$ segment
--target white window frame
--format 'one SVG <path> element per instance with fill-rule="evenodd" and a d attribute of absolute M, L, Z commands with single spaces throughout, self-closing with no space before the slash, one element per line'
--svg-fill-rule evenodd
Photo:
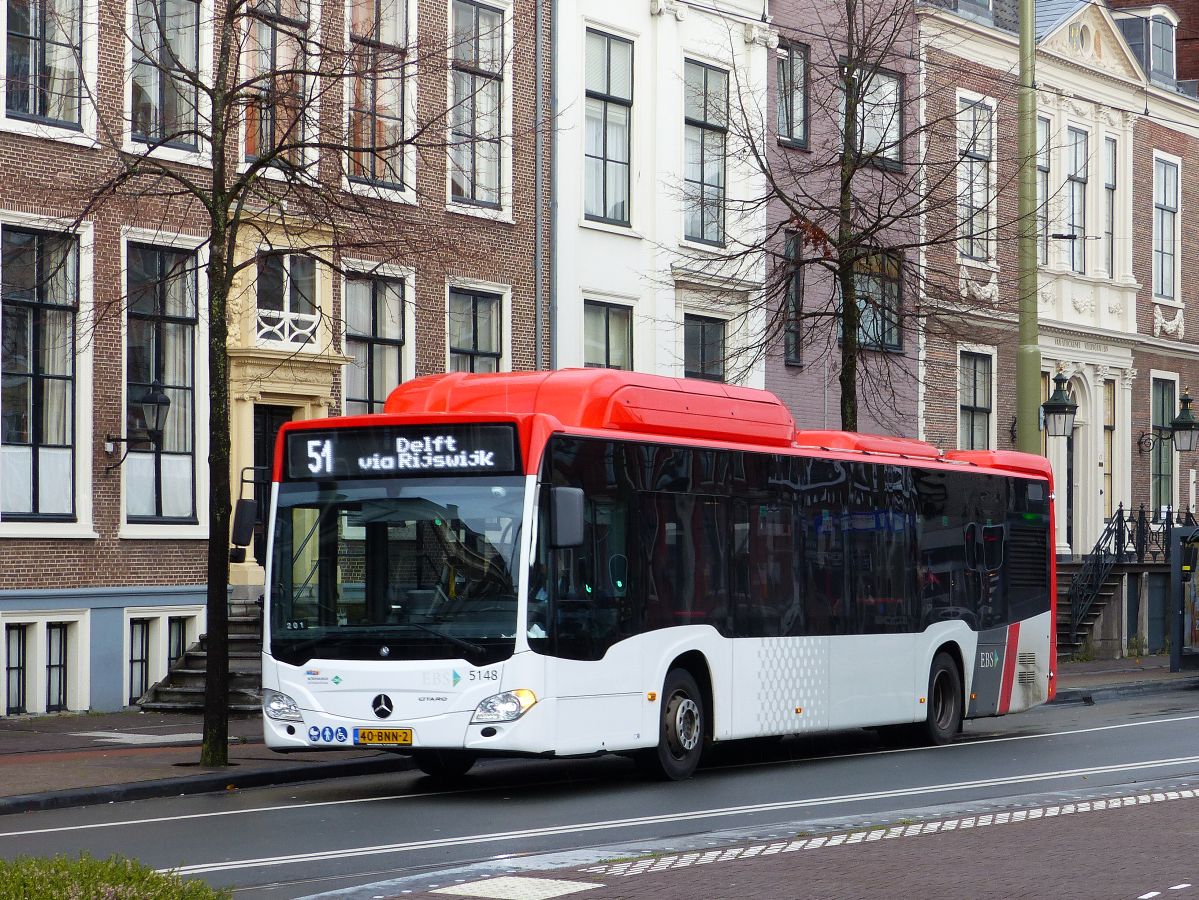
<path fill-rule="evenodd" d="M 444 371 L 450 372 L 450 293 L 452 289 L 494 294 L 501 298 L 500 309 L 501 335 L 501 354 L 497 367 L 498 372 L 512 372 L 512 287 L 508 284 L 461 277 L 448 277 L 446 281 L 443 297 L 444 310 L 443 331 L 445 338 L 443 350 L 444 356 Z"/>
<path fill-rule="evenodd" d="M 672 374 L 676 377 L 685 377 L 686 365 L 685 316 L 690 315 L 725 321 L 725 355 L 724 378 L 719 383 L 734 385 L 746 385 L 755 375 L 750 368 L 741 367 L 745 352 L 750 347 L 749 311 L 746 293 L 694 284 L 676 285 L 675 361 Z M 733 378 L 738 369 L 742 369 L 740 378 Z"/>
<path fill-rule="evenodd" d="M 203 605 L 178 605 L 140 607 L 136 606 L 124 607 L 122 620 L 121 691 L 122 706 L 128 701 L 131 688 L 129 666 L 131 648 L 130 641 L 130 622 L 135 619 L 149 619 L 149 660 L 147 676 L 147 687 L 154 685 L 166 676 L 169 664 L 169 619 L 173 617 L 191 618 L 186 629 L 189 641 L 206 631 L 206 611 Z"/>
<path fill-rule="evenodd" d="M 961 118 L 963 104 L 982 106 L 989 110 L 990 142 L 989 158 L 986 163 L 986 203 L 987 229 L 981 240 L 985 248 L 985 254 L 981 257 L 970 256 L 962 252 L 960 235 L 956 244 L 959 260 L 967 264 L 989 264 L 994 262 L 996 244 L 995 231 L 997 204 L 996 189 L 996 139 L 999 117 L 995 99 L 981 94 L 959 90 L 956 94 L 955 118 L 957 149 L 959 156 L 957 177 L 958 201 L 957 218 L 961 229 L 961 201 L 964 196 L 963 165 L 965 158 L 960 155 L 962 143 Z"/>
<path fill-rule="evenodd" d="M 349 179 L 349 153 L 341 153 L 341 177 L 342 189 L 351 194 L 385 200 L 399 204 L 420 205 L 416 190 L 417 156 L 415 144 L 407 143 L 402 149 L 403 189 L 387 187 Z M 411 139 L 413 126 L 418 117 L 419 53 L 412 54 L 414 36 L 418 34 L 418 15 L 419 3 L 415 0 L 404 0 L 405 14 L 405 47 L 407 52 L 404 64 L 405 73 L 403 87 L 402 130 L 405 140 Z M 342 121 L 347 144 L 353 79 L 352 72 L 344 79 Z M 351 48 L 351 3 L 344 5 L 344 36 L 347 53 Z"/>
<path fill-rule="evenodd" d="M 1091 202 L 1096 182 L 1094 168 L 1096 130 L 1089 124 L 1066 122 L 1065 141 L 1060 151 L 1066 158 L 1062 175 L 1063 229 L 1069 234 L 1072 227 L 1080 226 L 1082 230 L 1076 239 L 1065 241 L 1066 271 L 1072 275 L 1087 276 L 1094 268 L 1093 260 L 1087 249 L 1087 237 L 1094 234 L 1092 225 L 1097 204 Z M 1083 135 L 1086 152 L 1083 168 L 1084 178 L 1080 181 L 1072 178 L 1073 164 L 1073 146 L 1071 139 L 1073 132 Z M 1072 184 L 1082 183 L 1082 223 L 1075 223 L 1072 218 Z M 1075 254 L 1080 256 L 1081 268 L 1074 269 Z"/>
<path fill-rule="evenodd" d="M 75 522 L 44 522 L 34 521 L 6 522 L 0 514 L 0 538 L 43 538 L 96 539 L 98 535 L 93 526 L 93 462 L 91 449 L 94 445 L 93 394 L 94 340 L 77 340 L 75 355 L 75 407 L 74 434 Z M 72 221 L 0 209 L 0 225 L 76 235 L 78 239 L 79 294 L 76 318 L 76 334 L 86 334 L 94 323 L 94 231 L 91 223 L 85 222 L 74 228 Z"/>
<path fill-rule="evenodd" d="M 253 301 L 252 334 L 253 345 L 259 348 L 281 350 L 295 354 L 315 355 L 321 352 L 322 347 L 328 346 L 330 334 L 327 299 L 325 295 L 325 263 L 314 256 L 307 256 L 314 264 L 313 291 L 313 323 L 310 340 L 305 342 L 277 340 L 261 336 L 261 329 L 259 321 L 257 257 L 264 254 L 281 255 L 284 259 L 285 274 L 284 287 L 285 301 L 289 303 L 291 279 L 290 257 L 294 255 L 306 255 L 308 251 L 302 247 L 276 246 L 265 242 L 255 249 L 254 276 L 249 288 Z M 309 316 L 305 313 L 294 313 L 287 308 L 281 313 L 285 324 L 296 316 Z"/>
<path fill-rule="evenodd" d="M 414 268 L 372 262 L 360 259 L 343 259 L 341 280 L 342 320 L 341 332 L 343 355 L 347 338 L 347 331 L 344 324 L 345 312 L 346 282 L 350 276 L 359 275 L 395 280 L 403 283 L 402 325 L 404 338 L 401 353 L 401 380 L 406 382 L 416 378 L 416 350 L 415 345 L 416 323 L 416 274 Z M 341 400 L 343 413 L 345 406 L 345 389 L 348 367 L 353 364 L 348 362 L 342 365 L 341 377 L 342 391 Z M 448 328 L 448 293 L 447 289 L 447 324 Z"/>
<path fill-rule="evenodd" d="M 134 540 L 159 539 L 207 540 L 209 524 L 208 492 L 209 480 L 208 460 L 210 431 L 210 411 L 208 402 L 209 378 L 206 349 L 208 345 L 207 280 L 204 276 L 209 250 L 207 240 L 189 235 L 160 232 L 132 227 L 123 227 L 121 235 L 121 291 L 124 296 L 128 270 L 128 245 L 132 243 L 147 244 L 196 252 L 197 278 L 193 389 L 195 433 L 192 438 L 194 475 L 196 524 L 167 524 L 129 523 L 127 517 L 125 468 L 120 466 L 120 505 L 121 511 L 118 538 Z M 121 373 L 121 392 L 122 428 L 119 436 L 126 437 L 124 412 L 128 402 L 126 394 L 128 321 L 126 304 L 122 304 Z M 117 444 L 113 450 L 117 459 L 124 451 L 124 444 Z"/>
<path fill-rule="evenodd" d="M 135 30 L 136 0 L 127 3 L 125 33 L 122 37 L 124 48 L 124 73 L 122 150 L 126 153 L 158 160 L 210 168 L 212 164 L 211 135 L 202 123 L 211 121 L 211 101 L 203 89 L 197 92 L 197 130 L 198 146 L 194 149 L 164 146 L 152 148 L 150 144 L 135 140 L 132 136 L 133 37 Z M 199 0 L 198 44 L 197 67 L 200 79 L 205 84 L 210 84 L 213 70 L 213 31 L 214 13 L 213 0 Z"/>
<path fill-rule="evenodd" d="M 957 416 L 955 426 L 957 447 L 962 449 L 961 416 L 961 367 L 963 354 L 967 353 L 989 357 L 991 361 L 990 396 L 990 408 L 988 436 L 988 450 L 999 450 L 997 442 L 998 438 L 997 427 L 998 412 L 997 405 L 997 348 L 993 345 L 987 345 L 959 342 L 957 346 L 957 357 L 956 361 L 957 383 L 955 394 L 957 401 Z"/>
<path fill-rule="evenodd" d="M 0 131 L 24 135 L 92 148 L 98 146 L 97 134 L 98 130 L 95 102 L 98 91 L 99 0 L 83 0 L 81 36 L 82 41 L 80 125 L 79 129 L 16 118 L 8 116 L 6 102 L 0 101 Z M 6 84 L 7 60 L 7 4 L 0 4 L 0 45 L 4 50 L 5 67 L 0 73 L 0 85 Z"/>
<path fill-rule="evenodd" d="M 90 611 L 75 608 L 41 611 L 17 611 L 0 613 L 0 672 L 4 671 L 7 664 L 6 625 L 26 625 L 26 708 L 28 714 L 46 713 L 47 673 L 47 625 L 61 623 L 68 624 L 67 643 L 66 704 L 69 711 L 87 710 L 90 706 Z M 6 717 L 5 696 L 0 693 L 0 718 Z"/>
<path fill-rule="evenodd" d="M 1152 409 L 1153 399 L 1153 383 L 1158 380 L 1172 382 L 1174 386 L 1175 415 L 1181 395 L 1180 383 L 1181 379 L 1178 373 L 1164 370 L 1150 369 L 1147 383 L 1148 395 L 1145 399 L 1149 406 L 1150 418 L 1148 432 L 1153 433 Z M 1174 513 L 1178 512 L 1180 497 L 1180 478 L 1182 466 L 1181 455 L 1175 451 L 1171 440 L 1168 450 L 1172 459 L 1171 508 Z M 1155 526 L 1161 526 L 1161 521 L 1157 518 L 1161 510 L 1152 508 L 1153 475 L 1151 451 L 1147 454 L 1149 458 L 1145 459 L 1145 470 L 1149 477 L 1150 518 Z"/>
<path fill-rule="evenodd" d="M 481 206 L 453 200 L 452 168 L 449 162 L 449 148 L 453 141 L 450 117 L 446 117 L 445 137 L 446 145 L 445 162 L 445 208 L 447 212 L 513 224 L 513 96 L 514 92 L 512 59 L 515 51 L 513 26 L 514 8 L 513 0 L 476 0 L 484 5 L 501 11 L 503 16 L 504 58 L 502 68 L 500 143 L 499 163 L 500 167 L 499 188 L 500 202 L 498 207 Z M 446 28 L 446 58 L 447 72 L 452 73 L 454 65 L 453 0 L 445 0 Z M 453 103 L 453 74 L 446 78 L 446 110 L 451 110 Z"/>
<path fill-rule="evenodd" d="M 1183 164 L 1181 158 L 1155 149 L 1152 156 L 1153 166 L 1152 193 L 1150 197 L 1151 210 L 1153 214 L 1151 253 L 1151 287 L 1153 303 L 1178 308 L 1184 306 L 1181 297 L 1181 270 L 1183 210 L 1182 205 Z M 1174 297 L 1158 296 L 1153 272 L 1156 268 L 1153 250 L 1157 243 L 1156 206 L 1157 184 L 1156 169 L 1159 161 L 1175 166 L 1177 171 L 1174 220 L 1173 261 L 1173 277 Z"/>
<path fill-rule="evenodd" d="M 319 150 L 308 145 L 313 136 L 313 129 L 319 129 L 320 101 L 323 89 L 318 75 L 311 74 L 306 77 L 304 96 L 317 98 L 316 109 L 301 117 L 303 133 L 301 140 L 301 162 L 296 173 L 290 175 L 280 171 L 277 166 L 265 165 L 258 171 L 261 177 L 284 181 L 291 178 L 314 185 L 319 184 Z M 319 48 L 324 37 L 322 27 L 322 0 L 307 0 L 309 6 L 308 51 L 305 62 L 306 70 L 315 73 L 319 66 Z M 237 172 L 243 173 L 258 162 L 245 159 L 246 113 L 247 105 L 242 102 L 235 129 Z M 246 84 L 251 74 L 248 65 L 248 30 L 255 19 L 246 12 L 238 24 L 241 33 L 238 66 L 238 76 L 242 84 Z M 237 97 L 244 100 L 250 93 L 246 88 Z M 311 120 L 309 116 L 317 116 L 316 120 Z M 348 33 L 344 37 L 348 43 Z"/>

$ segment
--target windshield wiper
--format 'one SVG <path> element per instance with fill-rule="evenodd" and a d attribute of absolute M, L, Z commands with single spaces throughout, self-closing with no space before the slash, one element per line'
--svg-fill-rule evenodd
<path fill-rule="evenodd" d="M 487 651 L 483 646 L 433 628 L 421 623 L 413 621 L 408 621 L 400 624 L 421 630 L 475 655 L 482 655 Z"/>

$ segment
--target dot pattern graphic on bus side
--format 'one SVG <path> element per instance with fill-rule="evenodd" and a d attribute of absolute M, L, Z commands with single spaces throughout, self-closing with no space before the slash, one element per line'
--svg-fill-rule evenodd
<path fill-rule="evenodd" d="M 784 734 L 826 727 L 827 722 L 828 640 L 816 637 L 802 638 L 764 638 L 760 643 L 757 655 L 758 671 L 757 692 L 758 700 L 757 729 L 764 734 Z"/>

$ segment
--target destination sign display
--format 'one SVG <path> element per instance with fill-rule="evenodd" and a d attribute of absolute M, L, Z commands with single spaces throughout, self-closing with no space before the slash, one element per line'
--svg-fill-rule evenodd
<path fill-rule="evenodd" d="M 482 425 L 454 424 L 438 426 L 354 428 L 298 431 L 287 434 L 284 469 L 285 477 L 291 480 L 307 480 L 337 478 L 366 478 L 479 474 L 507 475 L 519 472 L 514 427 L 506 425 Z"/>

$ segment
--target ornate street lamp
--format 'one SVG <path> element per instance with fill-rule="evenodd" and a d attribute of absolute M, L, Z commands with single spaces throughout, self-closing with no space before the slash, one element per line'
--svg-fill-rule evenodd
<path fill-rule="evenodd" d="M 1142 453 L 1151 450 L 1162 440 L 1172 440 L 1176 451 L 1181 452 L 1193 451 L 1199 444 L 1199 421 L 1195 417 L 1191 409 L 1193 399 L 1189 394 L 1188 388 L 1184 388 L 1180 401 L 1180 410 L 1177 416 L 1172 420 L 1169 428 L 1158 428 L 1151 432 L 1142 432 L 1137 441 L 1138 448 Z"/>
<path fill-rule="evenodd" d="M 171 402 L 160 381 L 155 379 L 144 394 L 137 402 L 141 408 L 146 434 L 145 439 L 156 449 L 161 449 L 165 425 Z M 129 454 L 131 442 L 143 440 L 139 437 L 123 437 L 107 435 L 105 439 L 105 450 L 110 453 L 114 452 L 117 444 L 125 444 L 125 449 L 120 459 L 106 467 L 109 470 L 119 467 Z"/>
<path fill-rule="evenodd" d="M 1064 437 L 1069 435 L 1073 429 L 1077 406 L 1066 391 L 1067 379 L 1060 369 L 1054 377 L 1055 389 L 1051 397 L 1042 404 L 1047 432 L 1051 437 Z"/>

